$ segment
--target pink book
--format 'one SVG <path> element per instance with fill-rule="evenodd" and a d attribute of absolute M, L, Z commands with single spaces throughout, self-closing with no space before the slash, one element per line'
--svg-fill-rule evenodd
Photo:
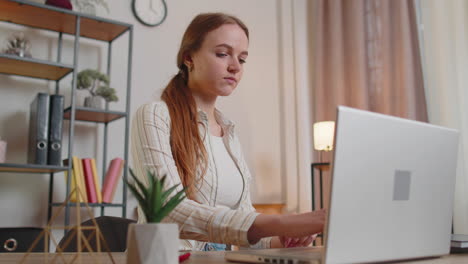
<path fill-rule="evenodd" d="M 121 162 L 118 172 L 119 178 L 120 180 L 120 176 L 121 177 L 124 166 L 124 162 Z M 115 200 L 114 199 L 114 197 L 117 187 L 118 184 L 115 184 L 114 188 L 113 186 L 113 190 L 111 196 L 111 201 Z"/>
<path fill-rule="evenodd" d="M 97 197 L 92 168 L 91 159 L 87 158 L 83 159 L 82 158 L 83 169 L 86 188 L 87 198 L 89 203 L 96 203 L 98 202 Z"/>
<path fill-rule="evenodd" d="M 104 203 L 111 203 L 112 201 L 114 191 L 117 186 L 119 180 L 121 176 L 122 172 L 121 168 L 124 161 L 120 158 L 116 158 L 111 161 L 105 176 L 104 184 L 102 190 L 102 199 Z"/>

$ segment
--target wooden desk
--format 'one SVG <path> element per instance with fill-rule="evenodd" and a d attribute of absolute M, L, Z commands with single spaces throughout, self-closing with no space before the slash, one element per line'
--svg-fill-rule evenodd
<path fill-rule="evenodd" d="M 183 264 L 219 264 L 219 263 L 223 264 L 235 263 L 233 262 L 228 262 L 224 260 L 224 252 L 193 252 L 191 256 L 188 260 L 183 262 Z M 400 263 L 411 264 L 464 264 L 468 263 L 468 254 L 457 254 L 436 258 L 423 260 L 402 262 Z M 23 256 L 23 253 L 0 253 L 0 263 L 19 263 Z M 41 255 L 33 252 L 28 258 L 26 263 L 36 264 L 40 264 L 44 263 Z M 126 257 L 125 253 L 112 253 L 113 257 L 117 264 L 126 264 Z M 99 255 L 102 264 L 107 264 L 112 263 L 104 252 Z M 92 258 L 86 255 L 82 255 L 82 263 L 92 263 Z M 73 256 L 67 253 L 65 258 L 69 259 Z M 57 261 L 54 263 L 62 263 L 61 261 Z M 52 258 L 53 254 L 48 255 Z"/>

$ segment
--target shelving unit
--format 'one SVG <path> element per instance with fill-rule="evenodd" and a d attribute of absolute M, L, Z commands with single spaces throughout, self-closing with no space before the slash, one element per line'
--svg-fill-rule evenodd
<path fill-rule="evenodd" d="M 102 183 L 107 167 L 107 153 L 108 123 L 125 118 L 125 137 L 123 159 L 128 161 L 129 115 L 130 105 L 132 43 L 133 39 L 133 25 L 80 13 L 47 5 L 21 0 L 0 0 L 0 21 L 51 31 L 58 33 L 58 46 L 56 62 L 5 54 L 0 54 L 0 73 L 56 81 L 56 94 L 60 93 L 59 81 L 69 74 L 73 74 L 71 97 L 71 106 L 64 110 L 64 119 L 70 120 L 69 125 L 68 155 L 64 155 L 71 159 L 74 154 L 73 149 L 74 129 L 77 121 L 92 122 L 104 125 L 102 172 Z M 80 37 L 107 42 L 108 48 L 107 73 L 110 77 L 112 48 L 112 43 L 125 33 L 129 33 L 127 79 L 125 112 L 111 111 L 106 103 L 106 110 L 95 109 L 76 106 L 76 101 L 75 97 L 77 84 L 76 80 L 79 58 Z M 50 173 L 48 212 L 48 221 L 51 217 L 53 207 L 63 206 L 63 203 L 53 202 L 54 173 L 67 171 L 67 178 L 66 195 L 70 194 L 70 186 L 72 171 L 72 165 L 66 166 L 58 166 L 27 164 L 12 164 L 2 163 L 0 167 L 0 172 L 29 173 Z M 61 63 L 62 45 L 62 34 L 74 35 L 73 65 L 68 65 Z M 101 208 L 101 215 L 104 215 L 104 207 L 122 207 L 122 217 L 126 217 L 126 185 L 122 183 L 123 193 L 122 202 L 109 204 L 88 204 L 88 206 Z M 65 226 L 69 226 L 70 218 L 70 208 L 77 205 L 73 203 L 66 203 L 65 208 Z M 123 179 L 127 180 L 128 163 L 125 161 Z"/>
<path fill-rule="evenodd" d="M 73 66 L 68 65 L 30 58 L 19 57 L 14 55 L 4 54 L 0 54 L 0 72 L 2 73 L 44 79 L 56 81 L 60 81 L 64 77 L 73 71 Z"/>

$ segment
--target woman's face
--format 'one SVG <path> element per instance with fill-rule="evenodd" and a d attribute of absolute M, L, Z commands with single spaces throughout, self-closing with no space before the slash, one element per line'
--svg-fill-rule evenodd
<path fill-rule="evenodd" d="M 185 63 L 188 67 L 194 67 L 189 74 L 189 79 L 188 86 L 194 93 L 206 99 L 214 99 L 218 96 L 227 96 L 231 94 L 241 79 L 243 72 L 243 67 L 248 55 L 248 38 L 242 29 L 236 24 L 225 24 L 207 34 L 201 48 L 186 58 Z"/>

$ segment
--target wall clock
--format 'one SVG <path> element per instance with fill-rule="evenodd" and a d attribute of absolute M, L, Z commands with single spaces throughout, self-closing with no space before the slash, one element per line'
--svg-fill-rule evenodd
<path fill-rule="evenodd" d="M 167 15 L 167 6 L 164 0 L 132 0 L 132 10 L 134 15 L 141 24 L 148 26 L 157 26 L 161 24 L 165 19 Z"/>

